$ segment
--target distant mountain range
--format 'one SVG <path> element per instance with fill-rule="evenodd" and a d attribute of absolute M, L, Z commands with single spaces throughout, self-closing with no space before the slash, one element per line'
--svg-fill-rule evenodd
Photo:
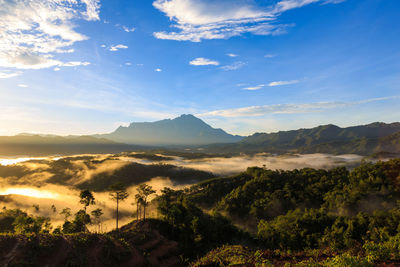
<path fill-rule="evenodd" d="M 0 137 L 0 156 L 13 156 L 18 155 L 31 156 L 77 154 L 82 153 L 116 153 L 124 151 L 143 150 L 163 147 L 180 150 L 190 148 L 194 151 L 200 150 L 206 153 L 230 154 L 267 152 L 276 154 L 291 153 L 319 153 L 342 154 L 352 153 L 363 155 L 379 155 L 400 156 L 400 123 L 387 124 L 378 122 L 366 125 L 343 128 L 333 125 L 324 125 L 309 129 L 303 129 L 288 131 L 282 131 L 274 133 L 257 133 L 247 137 L 231 135 L 220 129 L 213 128 L 200 119 L 192 115 L 183 115 L 174 119 L 169 119 L 153 122 L 132 123 L 127 127 L 121 126 L 112 133 L 88 136 L 67 136 L 20 134 L 22 135 Z"/>
<path fill-rule="evenodd" d="M 375 122 L 371 124 L 366 125 L 343 128 L 330 124 L 309 129 L 303 129 L 288 131 L 282 131 L 274 133 L 257 133 L 245 138 L 238 143 L 225 145 L 221 144 L 207 147 L 208 151 L 243 152 L 267 152 L 280 154 L 289 152 L 300 153 L 323 153 L 340 154 L 351 153 L 365 155 L 384 153 L 393 154 L 400 154 L 400 123 L 394 123 L 388 124 Z"/>
<path fill-rule="evenodd" d="M 200 119 L 192 115 L 182 115 L 174 119 L 167 119 L 154 122 L 150 122 L 132 123 L 127 127 L 120 126 L 117 130 L 110 134 L 96 135 L 96 137 L 105 138 L 117 142 L 131 144 L 157 146 L 172 145 L 185 145 L 189 146 L 198 145 L 202 145 L 218 143 L 231 143 L 238 142 L 244 138 L 240 136 L 235 136 L 227 133 L 221 129 L 217 129 L 213 128 Z"/>
<path fill-rule="evenodd" d="M 106 139 L 92 137 L 90 136 L 68 136 L 64 137 L 51 135 L 20 134 L 22 135 L 10 136 L 0 136 L 0 156 L 38 156 L 61 155 L 83 154 L 88 153 L 117 153 L 122 151 L 140 149 L 143 147 L 131 146 L 114 142 Z"/>

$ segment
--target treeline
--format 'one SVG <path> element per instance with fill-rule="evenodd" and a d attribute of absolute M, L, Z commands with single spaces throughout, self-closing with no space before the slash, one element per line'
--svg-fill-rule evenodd
<path fill-rule="evenodd" d="M 330 170 L 305 169 L 288 171 L 259 168 L 250 168 L 245 172 L 233 177 L 212 179 L 198 184 L 182 191 L 164 190 L 164 194 L 158 198 L 161 213 L 167 221 L 179 228 L 192 227 L 191 233 L 195 233 L 194 225 L 204 217 L 210 216 L 214 220 L 223 214 L 227 215 L 226 221 L 232 220 L 243 229 L 250 231 L 260 247 L 265 249 L 302 250 L 328 247 L 336 251 L 358 248 L 384 245 L 398 253 L 400 248 L 400 186 L 400 159 L 384 162 L 370 163 L 364 162 L 358 167 L 351 171 L 341 167 Z M 231 244 L 232 240 L 228 241 L 225 236 L 235 236 L 227 229 L 214 229 L 219 223 L 213 222 L 209 224 L 205 223 L 213 234 L 200 234 L 202 241 L 208 240 L 208 245 L 212 247 L 214 232 L 222 233 L 217 239 Z M 210 210 L 212 215 L 205 215 L 199 208 Z M 198 214 L 191 217 L 186 214 Z"/>

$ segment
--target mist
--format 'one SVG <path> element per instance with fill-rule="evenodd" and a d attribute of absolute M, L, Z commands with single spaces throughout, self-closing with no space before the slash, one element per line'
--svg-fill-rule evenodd
<path fill-rule="evenodd" d="M 83 208 L 79 201 L 79 195 L 82 185 L 99 183 L 99 177 L 108 183 L 117 182 L 120 177 L 115 174 L 131 164 L 137 164 L 157 168 L 166 164 L 174 165 L 181 168 L 175 171 L 194 170 L 208 172 L 215 176 L 226 176 L 240 173 L 249 167 L 256 166 L 272 169 L 288 170 L 308 167 L 328 169 L 339 166 L 344 166 L 351 168 L 359 164 L 363 157 L 356 155 L 339 155 L 317 154 L 273 156 L 262 154 L 231 157 L 213 157 L 197 159 L 187 159 L 180 157 L 163 156 L 168 160 L 154 160 L 116 155 L 79 155 L 71 157 L 57 158 L 46 158 L 0 159 L 4 164 L 0 166 L 0 207 L 19 208 L 31 214 L 51 218 L 54 227 L 63 224 L 64 218 L 59 214 L 61 210 L 68 207 L 74 213 Z M 135 218 L 136 207 L 133 202 L 137 186 L 144 182 L 154 188 L 160 195 L 160 190 L 166 187 L 181 189 L 200 181 L 189 177 L 185 180 L 178 180 L 164 175 L 155 175 L 145 179 L 128 179 L 127 189 L 130 195 L 126 201 L 120 203 L 120 225 L 125 224 Z M 112 230 L 115 224 L 115 203 L 111 200 L 107 190 L 94 191 L 96 205 L 88 207 L 88 213 L 100 207 L 104 213 L 102 217 L 102 231 Z M 157 217 L 156 209 L 149 209 L 148 217 Z M 57 211 L 53 213 L 52 204 L 56 207 Z M 39 205 L 39 210 L 32 206 Z"/>

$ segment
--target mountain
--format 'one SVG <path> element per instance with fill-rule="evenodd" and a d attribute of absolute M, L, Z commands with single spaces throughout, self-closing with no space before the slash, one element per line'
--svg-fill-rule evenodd
<path fill-rule="evenodd" d="M 96 135 L 96 137 L 102 137 L 116 142 L 120 142 L 129 144 L 148 145 L 156 146 L 159 145 L 201 145 L 217 143 L 231 143 L 240 141 L 243 137 L 231 135 L 220 129 L 213 128 L 200 119 L 192 115 L 182 115 L 174 119 L 167 119 L 154 122 L 150 122 L 132 123 L 127 127 L 120 126 L 117 130 L 110 134 Z"/>
<path fill-rule="evenodd" d="M 207 147 L 207 150 L 215 151 L 238 152 L 261 152 L 278 153 L 278 154 L 291 152 L 298 153 L 330 153 L 334 154 L 353 153 L 363 155 L 367 155 L 385 152 L 385 153 L 400 154 L 400 123 L 385 124 L 385 123 L 377 122 L 365 125 L 343 128 L 330 124 L 308 129 L 303 129 L 287 131 L 282 131 L 274 133 L 257 133 L 245 138 L 238 143 L 226 145 L 222 144 Z"/>
<path fill-rule="evenodd" d="M 116 153 L 133 149 L 137 149 L 138 147 L 128 145 L 115 142 L 101 138 L 97 138 L 90 136 L 69 136 L 63 137 L 61 136 L 49 135 L 20 134 L 22 135 L 10 136 L 0 136 L 0 156 L 37 156 L 60 155 L 72 154 L 91 153 Z"/>

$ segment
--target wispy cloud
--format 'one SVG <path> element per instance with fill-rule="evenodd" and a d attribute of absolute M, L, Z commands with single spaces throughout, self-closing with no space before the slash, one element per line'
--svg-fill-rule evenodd
<path fill-rule="evenodd" d="M 259 90 L 264 87 L 265 87 L 265 84 L 259 84 L 261 85 L 246 87 L 242 89 L 244 90 L 248 90 L 250 91 Z"/>
<path fill-rule="evenodd" d="M 205 58 L 200 57 L 195 59 L 194 59 L 188 63 L 191 65 L 198 66 L 202 66 L 211 65 L 218 66 L 219 64 L 219 62 L 217 61 Z"/>
<path fill-rule="evenodd" d="M 314 103 L 294 104 L 279 104 L 273 105 L 253 106 L 238 108 L 212 111 L 200 114 L 198 116 L 234 117 L 255 117 L 262 116 L 270 114 L 292 114 L 303 113 L 320 112 L 331 109 L 340 108 L 369 103 L 394 99 L 399 99 L 400 96 L 393 96 L 391 97 L 374 98 L 351 102 L 318 102 Z"/>
<path fill-rule="evenodd" d="M 0 67 L 16 68 L 21 69 L 36 69 L 47 68 L 62 65 L 62 61 L 55 58 L 55 55 L 59 53 L 71 53 L 75 50 L 69 48 L 76 42 L 85 40 L 89 37 L 75 31 L 75 25 L 72 21 L 81 20 L 86 20 L 88 21 L 99 20 L 99 16 L 100 0 L 54 0 L 50 1 L 44 0 L 27 1 L 23 0 L 10 0 L 8 1 L 1 1 L 0 24 L 0 38 L 2 41 L 0 48 Z"/>
<path fill-rule="evenodd" d="M 263 56 L 265 57 L 263 58 L 272 58 L 277 56 L 274 54 L 267 54 Z"/>
<path fill-rule="evenodd" d="M 133 32 L 137 29 L 133 27 L 130 28 L 126 26 L 122 26 L 123 30 L 126 32 L 131 33 L 129 32 Z"/>
<path fill-rule="evenodd" d="M 127 49 L 128 47 L 128 46 L 121 44 L 117 44 L 119 45 L 115 45 L 109 46 L 111 47 L 107 50 L 112 51 L 117 51 L 121 49 Z"/>
<path fill-rule="evenodd" d="M 241 68 L 246 65 L 246 63 L 241 61 L 236 61 L 238 62 L 235 62 L 229 65 L 221 66 L 220 68 L 226 71 L 236 70 Z"/>
<path fill-rule="evenodd" d="M 227 56 L 232 57 L 236 57 L 239 55 L 232 53 L 228 53 Z"/>
<path fill-rule="evenodd" d="M 85 62 L 75 61 L 72 61 L 64 63 L 60 66 L 70 67 L 83 66 L 87 66 L 91 64 L 90 62 Z"/>
<path fill-rule="evenodd" d="M 14 77 L 18 76 L 22 74 L 22 72 L 18 71 L 16 72 L 0 72 L 0 79 L 5 79 Z"/>
<path fill-rule="evenodd" d="M 153 2 L 153 6 L 165 14 L 173 22 L 171 26 L 177 29 L 176 31 L 169 31 L 155 32 L 154 36 L 159 39 L 167 39 L 171 40 L 199 42 L 205 39 L 225 39 L 247 33 L 259 35 L 276 35 L 285 33 L 287 28 L 292 25 L 275 23 L 282 12 L 318 2 L 323 3 L 338 3 L 338 0 L 282 0 L 273 5 L 266 7 L 257 6 L 253 1 L 240 0 L 236 1 L 224 0 L 217 1 L 201 0 L 157 0 Z"/>
<path fill-rule="evenodd" d="M 289 81 L 277 81 L 271 82 L 267 85 L 271 87 L 278 86 L 289 85 L 299 83 L 299 80 L 293 80 Z"/>
<path fill-rule="evenodd" d="M 155 71 L 158 72 L 162 72 L 162 69 L 158 68 L 156 68 Z"/>
<path fill-rule="evenodd" d="M 29 86 L 25 84 L 18 84 L 18 87 L 25 88 L 27 88 Z"/>
<path fill-rule="evenodd" d="M 115 25 L 115 26 L 120 29 L 128 33 L 133 32 L 137 29 L 134 27 L 129 27 L 124 25 L 118 24 Z"/>

